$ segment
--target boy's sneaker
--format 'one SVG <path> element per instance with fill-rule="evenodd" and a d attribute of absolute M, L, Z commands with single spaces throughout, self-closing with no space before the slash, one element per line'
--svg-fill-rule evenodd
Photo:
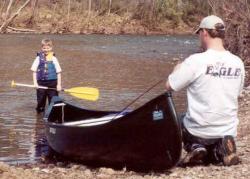
<path fill-rule="evenodd" d="M 233 137 L 231 136 L 225 136 L 222 140 L 220 146 L 219 145 L 220 149 L 220 152 L 222 157 L 222 161 L 225 166 L 229 166 L 238 164 L 240 162 L 239 158 L 236 153 L 236 145 Z"/>
<path fill-rule="evenodd" d="M 205 147 L 201 145 L 197 144 L 193 144 L 191 148 L 191 151 L 187 153 L 187 154 L 183 160 L 182 162 L 183 164 L 192 163 L 196 163 L 200 162 L 204 159 L 207 154 L 207 151 Z"/>

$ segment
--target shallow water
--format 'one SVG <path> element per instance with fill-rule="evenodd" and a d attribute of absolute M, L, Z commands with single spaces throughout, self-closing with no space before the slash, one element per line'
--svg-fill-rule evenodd
<path fill-rule="evenodd" d="M 64 88 L 69 88 L 79 86 L 88 86 L 100 89 L 100 98 L 97 102 L 93 102 L 77 99 L 61 92 L 60 96 L 70 102 L 90 109 L 113 110 L 121 110 L 137 97 L 159 81 L 166 78 L 171 71 L 176 62 L 172 59 L 179 58 L 183 59 L 198 49 L 197 39 L 193 36 L 132 36 L 124 35 L 120 36 L 92 35 L 49 35 L 54 42 L 54 50 L 63 70 L 62 79 Z M 42 115 L 37 115 L 35 111 L 36 102 L 35 89 L 18 87 L 14 88 L 9 87 L 11 80 L 21 83 L 32 84 L 32 74 L 30 70 L 31 65 L 36 54 L 40 48 L 40 40 L 48 36 L 42 35 L 0 35 L 1 42 L 0 47 L 1 58 L 0 61 L 0 125 L 0 161 L 16 164 L 19 163 L 35 162 L 39 160 L 45 147 Z M 160 94 L 164 92 L 164 81 L 143 96 L 128 108 L 134 109 Z M 180 93 L 174 93 L 174 99 L 178 113 L 185 111 L 185 95 L 183 91 Z"/>

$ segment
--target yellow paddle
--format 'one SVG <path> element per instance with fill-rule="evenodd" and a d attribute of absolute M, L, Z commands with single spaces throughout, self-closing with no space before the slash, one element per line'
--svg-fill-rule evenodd
<path fill-rule="evenodd" d="M 63 91 L 68 93 L 73 96 L 78 98 L 83 99 L 94 101 L 96 101 L 99 97 L 99 90 L 97 88 L 85 87 L 76 87 L 68 89 L 63 89 Z"/>
<path fill-rule="evenodd" d="M 94 101 L 98 100 L 99 96 L 99 90 L 97 88 L 85 87 L 72 87 L 74 88 L 66 89 L 62 89 L 62 91 L 63 91 L 70 94 L 71 95 L 78 98 L 87 100 Z M 27 84 L 17 83 L 13 80 L 11 83 L 11 87 L 20 86 L 33 88 L 37 88 L 33 85 Z M 38 88 L 45 89 L 52 89 L 57 90 L 54 88 L 50 88 L 42 86 L 38 86 Z"/>

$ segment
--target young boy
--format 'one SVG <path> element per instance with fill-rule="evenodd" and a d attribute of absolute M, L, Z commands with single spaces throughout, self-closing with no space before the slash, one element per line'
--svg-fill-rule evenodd
<path fill-rule="evenodd" d="M 41 52 L 37 53 L 37 56 L 32 65 L 31 70 L 32 72 L 33 70 L 33 82 L 35 87 L 36 85 L 37 89 L 37 107 L 36 109 L 38 113 L 43 112 L 45 108 L 46 102 L 47 97 L 48 99 L 49 104 L 53 96 L 58 96 L 58 91 L 62 90 L 61 85 L 61 68 L 57 59 L 54 55 L 52 51 L 52 41 L 49 39 L 44 39 L 41 41 L 42 49 L 41 47 Z M 53 89 L 45 89 L 37 88 L 40 86 L 44 86 L 50 88 L 55 88 Z"/>

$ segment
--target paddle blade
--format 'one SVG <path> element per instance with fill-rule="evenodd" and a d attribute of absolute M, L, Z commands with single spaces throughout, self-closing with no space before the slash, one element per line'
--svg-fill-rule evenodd
<path fill-rule="evenodd" d="M 65 89 L 64 90 L 64 91 L 75 97 L 82 99 L 88 100 L 95 101 L 99 98 L 99 90 L 95 88 L 87 87 L 73 87 L 75 88 Z"/>

